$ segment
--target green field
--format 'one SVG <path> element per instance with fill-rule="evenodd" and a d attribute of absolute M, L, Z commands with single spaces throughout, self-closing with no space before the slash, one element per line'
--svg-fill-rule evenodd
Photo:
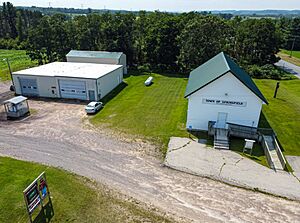
<path fill-rule="evenodd" d="M 300 51 L 293 51 L 292 53 L 292 57 L 296 57 L 296 58 L 300 59 Z M 290 50 L 286 50 L 282 49 L 281 52 L 286 54 L 289 55 L 290 55 L 291 51 Z"/>
<path fill-rule="evenodd" d="M 0 49 L 0 81 L 7 80 L 11 79 L 10 78 L 8 66 L 5 60 L 3 59 L 8 58 L 11 66 L 12 71 L 16 71 L 30 67 L 36 66 L 36 63 L 31 61 L 29 57 L 27 56 L 25 51 L 21 50 L 4 50 Z"/>
<path fill-rule="evenodd" d="M 42 171 L 46 171 L 48 183 L 52 199 L 54 211 L 54 215 L 50 222 L 76 222 L 80 223 L 87 222 L 101 222 L 105 223 L 128 222 L 174 222 L 157 214 L 150 210 L 147 210 L 139 206 L 133 201 L 124 200 L 122 196 L 111 191 L 105 187 L 97 184 L 87 179 L 67 172 L 62 170 L 32 163 L 20 161 L 9 158 L 0 157 L 0 222 L 10 223 L 22 223 L 28 222 L 28 217 L 25 206 L 23 195 L 23 191 Z"/>
<path fill-rule="evenodd" d="M 169 76 L 165 76 L 157 74 L 151 74 L 154 78 L 154 84 L 148 87 L 144 87 L 144 81 L 150 76 L 146 74 L 141 74 L 139 75 L 132 75 L 126 78 L 125 81 L 124 89 L 119 89 L 113 93 L 117 95 L 110 100 L 109 98 L 104 99 L 105 106 L 104 109 L 91 119 L 91 122 L 95 124 L 105 124 L 105 125 L 121 132 L 128 133 L 139 138 L 146 139 L 158 144 L 163 144 L 164 148 L 165 149 L 170 137 L 173 136 L 188 136 L 185 127 L 187 107 L 187 99 L 184 98 L 184 93 L 187 83 L 187 78 Z"/>
<path fill-rule="evenodd" d="M 277 81 L 271 80 L 255 80 L 255 82 L 258 86 L 269 102 L 269 105 L 263 105 L 263 112 L 270 125 L 276 133 L 280 142 L 283 147 L 285 155 L 296 155 L 300 156 L 300 79 L 295 80 L 291 80 L 281 81 L 279 90 L 276 99 L 273 98 L 275 88 Z"/>

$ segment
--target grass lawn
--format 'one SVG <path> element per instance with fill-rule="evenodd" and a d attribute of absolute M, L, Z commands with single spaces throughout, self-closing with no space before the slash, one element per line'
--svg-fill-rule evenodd
<path fill-rule="evenodd" d="M 294 80 L 288 80 L 280 82 L 280 87 L 278 91 L 277 97 L 275 100 L 273 97 L 274 92 L 277 81 L 271 80 L 255 80 L 255 82 L 258 86 L 269 102 L 269 105 L 263 105 L 263 112 L 270 125 L 276 133 L 280 143 L 284 150 L 284 155 L 296 155 L 300 156 L 300 82 L 299 78 Z"/>
<path fill-rule="evenodd" d="M 23 50 L 4 50 L 0 49 L 0 81 L 7 80 L 11 79 L 10 78 L 9 70 L 7 65 L 6 61 L 3 61 L 3 59 L 8 58 L 11 66 L 12 71 L 16 71 L 30 67 L 36 66 L 37 65 L 36 63 L 31 61 L 29 57 L 27 56 L 25 51 Z"/>
<path fill-rule="evenodd" d="M 144 82 L 149 75 L 145 74 L 138 74 L 136 73 L 124 79 L 125 85 L 111 94 L 116 97 L 111 98 L 109 97 L 103 100 L 105 104 L 104 109 L 91 119 L 91 122 L 95 124 L 104 124 L 109 127 L 112 127 L 120 132 L 128 133 L 143 139 L 146 139 L 163 146 L 163 152 L 166 152 L 166 147 L 170 137 L 173 136 L 180 136 L 184 137 L 188 136 L 185 127 L 187 107 L 187 99 L 184 98 L 184 93 L 187 83 L 187 78 L 169 76 L 165 76 L 157 74 L 151 74 L 154 78 L 154 84 L 148 87 L 144 86 Z"/>
<path fill-rule="evenodd" d="M 290 52 L 286 50 L 281 50 L 277 55 L 282 59 L 286 61 L 294 64 L 300 66 L 300 51 L 293 51 L 292 57 L 288 56 L 290 55 Z"/>
<path fill-rule="evenodd" d="M 296 58 L 300 59 L 300 51 L 293 51 L 292 53 L 292 57 L 296 57 Z M 282 49 L 281 52 L 286 54 L 289 55 L 290 55 L 290 52 L 292 51 Z"/>
<path fill-rule="evenodd" d="M 125 201 L 121 195 L 116 195 L 116 192 L 109 191 L 106 187 L 97 184 L 87 179 L 67 172 L 62 170 L 28 162 L 20 161 L 9 158 L 0 157 L 0 221 L 5 223 L 28 222 L 28 217 L 25 206 L 23 195 L 23 191 L 42 171 L 46 171 L 48 183 L 52 199 L 54 211 L 54 215 L 50 222 L 101 222 L 105 223 L 128 222 L 174 222 L 151 211 L 143 208 L 131 201 Z"/>

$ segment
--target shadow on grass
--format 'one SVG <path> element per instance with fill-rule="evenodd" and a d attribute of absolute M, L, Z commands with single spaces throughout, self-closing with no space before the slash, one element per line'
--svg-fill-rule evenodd
<path fill-rule="evenodd" d="M 206 131 L 195 131 L 192 130 L 188 131 L 190 135 L 191 138 L 192 136 L 198 139 L 199 141 L 204 140 L 205 140 L 205 144 L 211 147 L 213 147 L 213 137 L 208 135 L 208 132 Z"/>
<path fill-rule="evenodd" d="M 100 100 L 104 103 L 104 105 L 106 104 L 119 94 L 120 92 L 128 86 L 128 84 L 124 82 L 123 82 L 119 85 L 108 94 Z"/>
<path fill-rule="evenodd" d="M 44 206 L 40 212 L 36 217 L 33 222 L 34 223 L 49 223 L 53 217 L 54 215 L 54 211 L 51 199 L 49 199 L 49 202 Z"/>
<path fill-rule="evenodd" d="M 230 139 L 230 150 L 238 152 L 243 153 L 243 149 L 245 144 L 245 140 L 240 138 L 232 137 Z M 264 151 L 261 145 L 257 142 L 255 142 L 253 147 L 252 154 L 252 158 L 251 157 L 251 155 L 248 157 L 252 159 L 261 160 L 256 157 L 264 156 Z"/>
<path fill-rule="evenodd" d="M 271 127 L 268 121 L 263 112 L 261 112 L 259 123 L 258 127 L 261 128 L 271 128 Z"/>

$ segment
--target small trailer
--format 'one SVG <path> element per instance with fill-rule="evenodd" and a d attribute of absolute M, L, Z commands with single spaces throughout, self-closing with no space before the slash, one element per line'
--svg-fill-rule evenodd
<path fill-rule="evenodd" d="M 29 108 L 27 100 L 27 98 L 23 96 L 18 96 L 5 101 L 4 100 L 4 105 L 6 114 L 8 119 L 11 118 L 19 118 L 29 113 Z"/>
<path fill-rule="evenodd" d="M 145 86 L 150 86 L 153 82 L 153 77 L 151 76 L 145 81 L 144 85 L 145 83 Z"/>

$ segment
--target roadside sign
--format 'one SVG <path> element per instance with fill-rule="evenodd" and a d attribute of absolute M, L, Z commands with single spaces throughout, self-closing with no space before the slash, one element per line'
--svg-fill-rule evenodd
<path fill-rule="evenodd" d="M 41 201 L 39 194 L 37 183 L 38 182 L 34 182 L 33 184 L 29 186 L 29 187 L 25 193 L 25 200 L 28 208 L 28 212 L 31 213 L 35 210 L 36 207 L 38 207 Z"/>
<path fill-rule="evenodd" d="M 29 216 L 30 222 L 32 222 L 32 214 L 36 208 L 40 207 L 42 211 L 44 207 L 44 205 L 43 201 L 49 196 L 49 201 L 51 202 L 50 198 L 50 194 L 46 178 L 46 176 L 45 172 L 42 172 L 23 192 L 26 206 Z"/>

